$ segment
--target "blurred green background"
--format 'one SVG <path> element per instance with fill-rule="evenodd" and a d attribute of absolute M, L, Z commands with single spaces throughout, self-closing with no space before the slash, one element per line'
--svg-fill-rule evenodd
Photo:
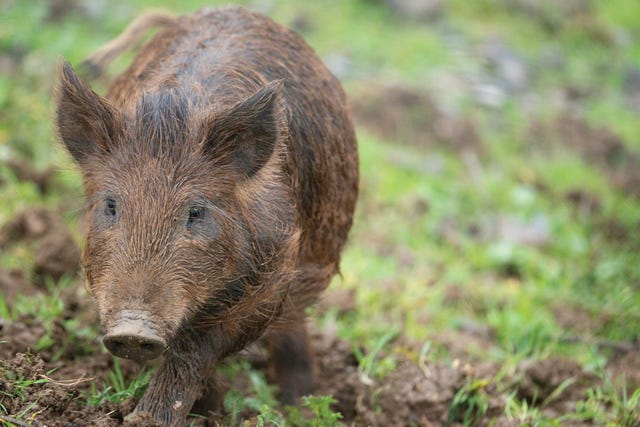
<path fill-rule="evenodd" d="M 502 379 L 523 361 L 563 357 L 573 359 L 586 371 L 621 385 L 621 369 L 629 397 L 640 384 L 640 4 L 635 0 L 413 0 L 323 0 L 314 2 L 254 0 L 236 2 L 266 14 L 301 33 L 343 83 L 350 98 L 357 127 L 361 160 L 361 194 L 353 231 L 342 261 L 342 278 L 336 278 L 328 295 L 337 306 L 323 305 L 314 311 L 315 323 L 355 345 L 370 348 L 383 340 L 386 349 L 374 375 L 382 377 L 392 371 L 399 355 L 416 361 L 428 342 L 430 357 L 448 364 L 460 357 L 499 365 L 491 382 L 509 393 Z M 160 7 L 183 14 L 220 1 L 0 0 L 0 224 L 21 210 L 38 204 L 62 212 L 81 242 L 77 217 L 83 206 L 80 177 L 53 135 L 53 89 L 60 56 L 77 63 L 117 34 L 143 10 Z M 585 395 L 583 403 L 572 405 L 573 419 L 605 424 L 619 422 L 614 396 L 621 386 L 604 389 L 602 399 Z M 43 196 L 34 183 L 20 179 L 6 163 L 11 159 L 23 160 L 40 172 L 54 167 L 53 189 Z M 15 246 L 0 253 L 0 268 L 28 269 L 34 255 L 27 249 Z M 557 423 L 558 417 L 516 402 L 512 418 L 526 423 Z M 127 54 L 108 71 L 112 77 L 125 67 L 133 54 Z M 93 84 L 102 93 L 107 85 L 102 80 Z"/>

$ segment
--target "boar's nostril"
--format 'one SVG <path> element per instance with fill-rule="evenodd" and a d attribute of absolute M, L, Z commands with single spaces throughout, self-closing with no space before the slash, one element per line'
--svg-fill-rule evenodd
<path fill-rule="evenodd" d="M 152 333 L 144 334 L 128 334 L 120 332 L 108 334 L 104 337 L 103 342 L 107 349 L 114 355 L 119 357 L 143 361 L 153 359 L 159 356 L 166 346 L 166 343 L 156 335 Z"/>
<path fill-rule="evenodd" d="M 154 351 L 154 345 L 149 343 L 145 343 L 141 344 L 141 347 L 144 352 L 150 352 Z"/>
<path fill-rule="evenodd" d="M 125 345 L 123 341 L 112 340 L 107 347 L 112 353 L 116 354 L 120 354 L 124 352 Z M 107 343 L 105 340 L 105 345 L 107 345 Z"/>

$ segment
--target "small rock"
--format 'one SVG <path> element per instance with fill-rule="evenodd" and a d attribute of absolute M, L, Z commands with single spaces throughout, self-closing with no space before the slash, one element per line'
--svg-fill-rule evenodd
<path fill-rule="evenodd" d="M 482 83 L 475 86 L 473 89 L 476 101 L 479 104 L 485 107 L 494 108 L 499 108 L 503 106 L 507 99 L 507 94 L 500 86 L 488 83 Z"/>
<path fill-rule="evenodd" d="M 525 62 L 511 49 L 500 39 L 495 39 L 481 46 L 481 54 L 487 63 L 498 82 L 504 89 L 510 92 L 520 91 L 528 86 L 530 79 L 530 73 L 529 68 Z"/>
<path fill-rule="evenodd" d="M 394 12 L 406 18 L 408 18 L 423 22 L 435 20 L 441 16 L 443 11 L 443 0 L 384 0 Z"/>
<path fill-rule="evenodd" d="M 535 247 L 541 247 L 550 244 L 551 240 L 551 232 L 548 218 L 544 214 L 539 214 L 529 219 L 522 219 L 518 217 L 510 215 L 490 215 L 484 218 L 480 218 L 477 222 L 471 225 L 468 231 L 469 234 L 481 241 L 499 243 L 505 248 L 509 248 L 513 245 L 519 245 Z"/>
<path fill-rule="evenodd" d="M 637 111 L 640 111 L 640 67 L 636 66 L 628 68 L 625 72 L 622 87 L 623 93 L 625 94 L 629 107 Z"/>
<path fill-rule="evenodd" d="M 550 243 L 551 239 L 550 225 L 547 217 L 540 214 L 527 221 L 524 221 L 517 218 L 506 216 L 499 218 L 498 222 L 497 237 L 501 241 L 523 245 L 527 246 L 538 247 L 544 246 Z"/>
<path fill-rule="evenodd" d="M 114 6 L 106 0 L 77 0 L 77 8 L 86 16 L 91 19 L 103 19 L 106 14 L 108 8 Z"/>

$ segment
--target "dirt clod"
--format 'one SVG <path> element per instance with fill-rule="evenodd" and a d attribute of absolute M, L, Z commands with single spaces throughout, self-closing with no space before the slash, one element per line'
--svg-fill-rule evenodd
<path fill-rule="evenodd" d="M 12 170 L 18 180 L 31 182 L 35 184 L 39 190 L 41 194 L 47 193 L 51 188 L 54 171 L 54 167 L 49 167 L 42 171 L 34 169 L 32 165 L 25 161 L 20 159 L 10 159 L 6 161 L 6 165 Z"/>
<path fill-rule="evenodd" d="M 54 281 L 58 281 L 63 275 L 72 275 L 78 270 L 80 263 L 80 251 L 67 227 L 58 215 L 45 208 L 33 208 L 20 213 L 0 228 L 0 248 L 23 241 L 35 241 L 37 246 L 33 270 L 36 280 L 36 284 L 44 284 L 47 277 L 51 277 Z"/>
<path fill-rule="evenodd" d="M 517 385 L 518 396 L 533 404 L 541 405 L 548 410 L 554 411 L 559 414 L 571 412 L 573 402 L 584 399 L 587 386 L 595 381 L 595 376 L 584 371 L 578 363 L 567 359 L 553 358 L 544 360 L 526 361 L 518 365 L 516 377 L 520 379 Z"/>
<path fill-rule="evenodd" d="M 37 355 L 18 353 L 13 359 L 6 361 L 0 360 L 0 392 L 0 402 L 9 414 L 19 414 L 26 413 L 35 415 L 46 410 L 52 417 L 59 417 L 66 412 L 70 405 L 78 395 L 78 391 L 72 388 L 66 389 L 49 381 L 45 375 L 46 370 L 44 361 Z"/>
<path fill-rule="evenodd" d="M 625 143 L 623 139 L 606 127 L 593 126 L 581 117 L 573 114 L 566 113 L 561 115 L 551 123 L 534 122 L 529 131 L 528 139 L 532 147 L 548 144 L 554 145 L 569 149 L 577 153 L 587 161 L 593 164 L 604 173 L 613 185 L 636 197 L 640 197 L 640 153 L 633 150 Z M 568 195 L 571 201 L 578 202 L 594 203 L 586 200 L 579 194 Z"/>
<path fill-rule="evenodd" d="M 481 152 L 481 143 L 474 124 L 469 118 L 456 117 L 441 111 L 433 97 L 425 90 L 399 85 L 382 86 L 378 85 L 367 85 L 364 89 L 355 92 L 351 100 L 356 123 L 385 139 L 402 142 L 419 147 L 432 147 L 443 148 L 459 152 L 467 151 L 476 152 Z"/>

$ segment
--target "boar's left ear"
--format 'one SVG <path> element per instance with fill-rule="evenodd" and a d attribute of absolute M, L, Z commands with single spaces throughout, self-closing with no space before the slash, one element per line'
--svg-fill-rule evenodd
<path fill-rule="evenodd" d="M 255 93 L 215 118 L 208 126 L 207 133 L 203 146 L 205 153 L 217 162 L 222 162 L 230 165 L 247 177 L 252 177 L 269 161 L 277 145 L 282 126 L 280 122 L 282 113 L 278 102 L 279 92 L 283 84 L 283 80 L 277 80 L 267 84 Z"/>
<path fill-rule="evenodd" d="M 57 92 L 57 106 L 56 117 L 58 134 L 68 150 L 72 155 L 77 163 L 82 164 L 88 156 L 100 151 L 106 152 L 114 142 L 118 130 L 117 121 L 117 111 L 109 103 L 94 92 L 85 84 L 81 81 L 67 61 L 62 60 L 59 67 L 59 84 Z"/>

